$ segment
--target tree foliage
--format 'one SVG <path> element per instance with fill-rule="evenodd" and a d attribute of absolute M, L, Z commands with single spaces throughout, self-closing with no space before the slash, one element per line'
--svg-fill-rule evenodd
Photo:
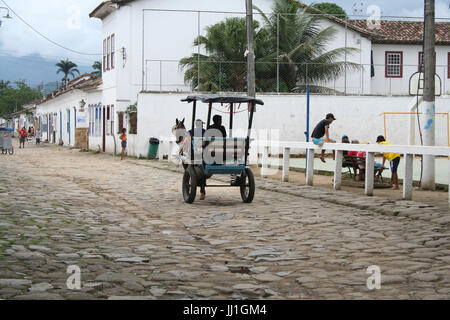
<path fill-rule="evenodd" d="M 67 59 L 66 60 L 62 60 L 56 64 L 58 68 L 56 73 L 58 74 L 63 72 L 64 76 L 62 80 L 66 84 L 66 86 L 69 80 L 69 74 L 73 78 L 75 77 L 75 73 L 80 74 L 79 70 L 77 68 L 77 64 L 76 64 L 71 61 Z"/>
<path fill-rule="evenodd" d="M 102 63 L 99 61 L 95 61 L 92 67 L 94 70 L 91 74 L 97 77 L 101 78 L 102 76 Z"/>
<path fill-rule="evenodd" d="M 223 21 L 206 28 L 206 36 L 202 36 L 194 41 L 194 46 L 201 45 L 206 51 L 206 55 L 196 53 L 180 60 L 180 67 L 185 69 L 185 82 L 190 83 L 193 90 L 198 88 L 198 69 L 200 59 L 200 91 L 236 91 L 241 92 L 245 90 L 247 69 L 245 53 L 247 47 L 246 36 L 246 22 L 245 18 L 228 18 Z M 259 29 L 259 23 L 255 21 L 254 24 L 256 48 L 259 48 L 266 37 L 265 30 Z"/>
<path fill-rule="evenodd" d="M 271 15 L 266 15 L 256 7 L 264 21 L 262 27 L 256 20 L 254 24 L 255 42 L 255 61 L 256 87 L 258 92 L 274 92 L 277 88 L 277 78 L 279 73 L 279 92 L 305 92 L 307 85 L 314 92 L 325 92 L 331 90 L 321 85 L 342 75 L 346 69 L 359 69 L 358 64 L 342 62 L 344 55 L 354 53 L 358 49 L 348 48 L 338 48 L 327 51 L 327 44 L 334 39 L 338 31 L 332 27 L 321 28 L 320 21 L 325 18 L 320 15 L 311 15 L 312 11 L 317 12 L 317 9 L 301 8 L 296 0 L 275 0 Z M 235 91 L 242 92 L 246 90 L 247 63 L 245 53 L 247 47 L 245 18 L 230 18 L 206 28 L 206 35 L 194 40 L 194 46 L 202 45 L 207 54 L 194 54 L 181 60 L 180 67 L 185 70 L 185 82 L 191 84 L 191 88 L 203 91 Z M 198 88 L 198 77 L 200 77 L 200 88 Z"/>
<path fill-rule="evenodd" d="M 347 18 L 347 14 L 345 10 L 341 7 L 338 5 L 334 3 L 323 2 L 321 3 L 315 3 L 310 6 L 310 7 L 318 10 L 324 13 L 332 15 L 337 17 L 341 19 L 345 19 Z"/>
<path fill-rule="evenodd" d="M 0 117 L 6 117 L 10 114 L 16 111 L 20 111 L 22 108 L 22 106 L 32 101 L 42 97 L 42 95 L 37 91 L 31 88 L 26 84 L 24 80 L 14 82 L 15 87 L 11 86 L 9 81 L 0 80 Z"/>

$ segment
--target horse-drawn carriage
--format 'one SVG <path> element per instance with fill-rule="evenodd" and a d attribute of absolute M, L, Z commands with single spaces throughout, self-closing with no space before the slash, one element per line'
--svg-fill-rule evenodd
<path fill-rule="evenodd" d="M 254 200 L 255 184 L 253 173 L 249 167 L 249 159 L 250 137 L 254 113 L 257 105 L 263 105 L 263 101 L 247 96 L 225 95 L 209 95 L 191 95 L 181 101 L 193 103 L 192 122 L 192 129 L 187 133 L 184 127 L 184 122 L 177 121 L 177 143 L 182 146 L 179 156 L 185 169 L 183 177 L 182 188 L 183 198 L 186 203 L 194 203 L 198 186 L 203 190 L 207 187 L 239 187 L 243 202 L 250 203 Z M 229 104 L 229 137 L 225 137 L 215 130 L 211 130 L 211 120 L 213 104 Z M 245 137 L 233 137 L 233 122 L 236 111 L 235 104 L 248 104 L 248 125 Z M 195 127 L 197 102 L 202 102 L 208 105 L 208 113 L 206 125 L 206 131 Z M 230 175 L 231 177 L 229 185 L 206 185 L 206 180 L 210 178 L 215 174 Z"/>

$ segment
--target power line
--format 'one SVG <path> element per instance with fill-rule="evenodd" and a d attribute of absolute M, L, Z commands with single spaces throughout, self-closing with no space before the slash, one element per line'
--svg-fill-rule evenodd
<path fill-rule="evenodd" d="M 27 57 L 13 56 L 0 52 L 0 56 L 12 59 L 16 59 L 22 61 L 24 61 L 32 63 L 37 64 L 37 63 L 50 66 L 55 66 L 56 63 L 60 61 L 54 60 L 56 61 L 50 61 L 45 59 L 39 60 L 41 59 L 35 59 L 31 57 Z M 77 67 L 91 67 L 92 63 L 90 64 L 83 62 L 83 64 L 77 64 Z"/>
<path fill-rule="evenodd" d="M 6 57 L 8 58 L 15 59 L 32 62 L 38 63 L 51 65 L 55 66 L 55 62 L 60 62 L 56 60 L 52 61 L 48 61 L 52 59 L 50 59 L 43 57 L 43 59 L 36 58 L 28 56 L 16 56 L 5 53 L 3 53 L 1 49 L 0 52 L 0 56 Z M 80 64 L 76 66 L 80 67 L 91 67 L 92 62 L 83 61 L 82 63 L 88 63 L 86 64 Z"/>
<path fill-rule="evenodd" d="M 46 40 L 59 47 L 66 50 L 80 55 L 95 56 L 102 56 L 102 54 L 86 53 L 85 53 L 68 48 L 54 41 L 43 34 L 37 30 L 31 25 L 21 17 L 3 0 L 1 0 L 8 9 L 18 18 L 36 33 L 42 37 Z"/>
<path fill-rule="evenodd" d="M 13 50 L 0 49 L 0 54 L 3 54 L 8 56 L 12 58 L 19 58 L 23 57 L 30 58 L 41 58 L 44 60 L 58 60 L 67 58 L 79 61 L 83 63 L 88 63 L 88 64 L 92 63 L 95 59 L 96 58 L 83 58 L 85 57 L 80 58 L 70 57 L 56 56 L 38 53 L 39 52 L 27 52 L 23 51 Z"/>

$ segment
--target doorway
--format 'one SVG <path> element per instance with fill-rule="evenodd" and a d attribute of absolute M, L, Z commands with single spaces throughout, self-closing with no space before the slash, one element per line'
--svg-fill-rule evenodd
<path fill-rule="evenodd" d="M 106 150 L 106 126 L 105 107 L 102 107 L 103 112 L 102 123 L 102 129 L 103 127 L 102 134 L 102 151 L 105 152 Z"/>

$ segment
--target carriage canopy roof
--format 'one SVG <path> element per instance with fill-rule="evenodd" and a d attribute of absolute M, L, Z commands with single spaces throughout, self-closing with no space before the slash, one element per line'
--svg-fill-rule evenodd
<path fill-rule="evenodd" d="M 193 102 L 194 101 L 200 101 L 206 103 L 254 103 L 260 105 L 264 105 L 264 101 L 248 96 L 228 95 L 206 94 L 202 94 L 198 95 L 191 95 L 181 101 Z"/>

